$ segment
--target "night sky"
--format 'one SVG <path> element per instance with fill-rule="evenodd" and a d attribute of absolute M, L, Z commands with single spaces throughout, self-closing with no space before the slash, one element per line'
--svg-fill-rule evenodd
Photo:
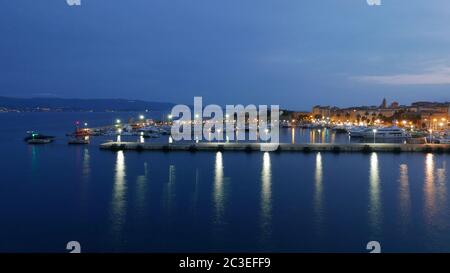
<path fill-rule="evenodd" d="M 205 103 L 228 104 L 279 104 L 284 108 L 308 110 L 315 104 L 329 104 L 341 106 L 380 104 L 383 97 L 405 104 L 418 100 L 450 101 L 450 0 L 382 0 L 382 6 L 371 7 L 363 0 L 81 0 L 82 5 L 77 7 L 68 6 L 65 0 L 0 0 L 0 95 L 24 97 L 44 96 L 70 98 L 125 98 L 193 104 L 193 96 L 203 96 Z"/>

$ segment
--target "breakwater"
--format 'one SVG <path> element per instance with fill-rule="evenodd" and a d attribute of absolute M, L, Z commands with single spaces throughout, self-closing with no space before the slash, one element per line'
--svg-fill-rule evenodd
<path fill-rule="evenodd" d="M 219 142 L 201 143 L 150 143 L 128 142 L 108 142 L 100 145 L 100 149 L 113 150 L 125 150 L 148 151 L 188 151 L 192 152 L 203 151 L 242 151 L 246 152 L 263 151 L 269 149 L 278 152 L 366 152 L 415 152 L 450 153 L 450 144 L 414 144 L 370 143 L 337 144 L 325 143 L 303 144 L 295 144 L 281 143 L 277 145 L 268 143 L 223 143 Z"/>

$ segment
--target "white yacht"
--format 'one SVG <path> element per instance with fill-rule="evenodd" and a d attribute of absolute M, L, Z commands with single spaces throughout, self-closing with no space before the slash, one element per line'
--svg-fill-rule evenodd
<path fill-rule="evenodd" d="M 351 137 L 363 137 L 366 130 L 368 130 L 368 128 L 363 126 L 355 126 L 348 129 L 348 132 Z"/>
<path fill-rule="evenodd" d="M 410 136 L 405 130 L 394 126 L 392 127 L 387 127 L 375 129 L 366 129 L 362 134 L 364 138 L 374 138 L 374 137 L 378 139 L 402 139 L 409 138 Z"/>

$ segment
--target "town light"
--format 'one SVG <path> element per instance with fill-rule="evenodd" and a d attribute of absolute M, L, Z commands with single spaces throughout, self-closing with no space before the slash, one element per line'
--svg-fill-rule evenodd
<path fill-rule="evenodd" d="M 143 120 L 145 118 L 144 115 L 140 115 L 139 118 L 141 120 Z"/>
<path fill-rule="evenodd" d="M 117 131 L 118 134 L 121 134 L 122 133 L 122 129 L 119 128 Z"/>
<path fill-rule="evenodd" d="M 117 124 L 120 124 L 122 122 L 120 121 L 122 120 L 118 119 L 116 121 Z"/>
<path fill-rule="evenodd" d="M 84 126 L 87 127 L 88 125 L 88 123 L 84 123 Z"/>
<path fill-rule="evenodd" d="M 373 130 L 374 142 L 375 144 L 376 141 L 376 135 L 377 129 L 373 129 L 372 132 Z"/>
<path fill-rule="evenodd" d="M 172 119 L 172 115 L 170 113 L 168 116 L 168 119 Z"/>

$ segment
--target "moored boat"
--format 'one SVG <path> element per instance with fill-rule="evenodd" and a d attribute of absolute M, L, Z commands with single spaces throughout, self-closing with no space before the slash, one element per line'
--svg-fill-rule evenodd
<path fill-rule="evenodd" d="M 391 127 L 387 127 L 375 129 L 367 129 L 362 133 L 362 137 L 365 138 L 374 138 L 374 137 L 378 139 L 403 139 L 410 138 L 410 134 L 409 134 L 403 129 L 393 126 Z"/>
<path fill-rule="evenodd" d="M 29 142 L 31 140 L 50 140 L 50 141 L 46 143 L 48 143 L 54 140 L 54 138 L 56 137 L 52 136 L 43 135 L 33 131 L 28 131 L 27 134 L 28 134 L 27 137 L 24 138 L 24 141 Z"/>

